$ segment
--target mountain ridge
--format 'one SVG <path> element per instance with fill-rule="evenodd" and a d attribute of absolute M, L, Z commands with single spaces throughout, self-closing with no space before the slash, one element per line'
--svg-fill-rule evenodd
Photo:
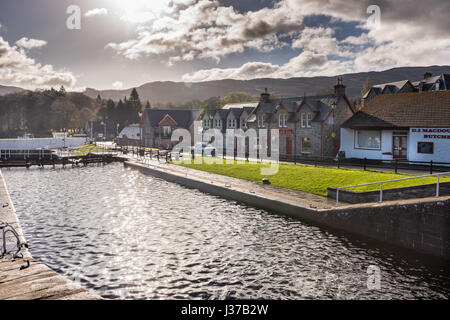
<path fill-rule="evenodd" d="M 136 88 L 143 102 L 149 100 L 153 105 L 164 104 L 182 104 L 194 100 L 205 100 L 214 97 L 222 97 L 231 92 L 242 91 L 254 95 L 258 95 L 267 87 L 270 93 L 276 96 L 284 97 L 310 95 L 331 87 L 336 83 L 336 76 L 330 77 L 320 76 L 318 77 L 300 77 L 285 79 L 263 78 L 248 80 L 238 80 L 230 79 L 200 82 L 187 82 L 159 81 L 146 83 Z M 347 95 L 351 98 L 360 98 L 363 84 L 368 77 L 372 85 L 403 80 L 417 81 L 423 79 L 424 72 L 430 72 L 434 74 L 450 73 L 450 66 L 431 66 L 427 67 L 403 67 L 390 69 L 383 71 L 376 71 L 346 74 L 342 75 L 347 89 Z M 121 90 L 99 90 L 88 88 L 84 93 L 92 98 L 96 98 L 98 94 L 104 99 L 111 99 L 117 101 L 129 95 L 132 88 Z"/>

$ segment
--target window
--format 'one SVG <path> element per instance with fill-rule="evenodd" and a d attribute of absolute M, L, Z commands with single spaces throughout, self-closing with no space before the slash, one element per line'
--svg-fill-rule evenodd
<path fill-rule="evenodd" d="M 169 127 L 165 126 L 164 128 L 163 126 L 164 137 L 166 137 L 170 136 L 171 132 L 171 127 Z"/>
<path fill-rule="evenodd" d="M 334 125 L 334 117 L 332 116 L 331 115 L 328 119 L 328 124 L 330 125 Z"/>
<path fill-rule="evenodd" d="M 307 128 L 311 128 L 312 126 L 311 121 L 312 123 L 312 114 L 308 113 L 307 116 Z"/>
<path fill-rule="evenodd" d="M 434 143 L 430 142 L 418 142 L 418 151 L 416 152 L 423 154 L 433 154 L 434 152 Z"/>
<path fill-rule="evenodd" d="M 302 128 L 306 128 L 306 117 L 304 113 L 302 113 L 301 116 L 301 126 Z"/>
<path fill-rule="evenodd" d="M 260 127 L 264 128 L 265 124 L 264 123 L 264 116 L 262 115 L 258 115 L 258 127 Z"/>
<path fill-rule="evenodd" d="M 369 131 L 363 130 L 365 131 L 356 131 L 356 137 L 355 148 L 366 149 L 381 150 L 381 132 L 379 131 Z"/>
<path fill-rule="evenodd" d="M 301 141 L 301 152 L 306 154 L 310 154 L 312 151 L 312 147 L 311 138 L 307 137 L 303 137 Z"/>
<path fill-rule="evenodd" d="M 287 127 L 287 115 L 285 114 L 280 114 L 279 117 L 279 126 L 280 128 L 285 127 Z"/>

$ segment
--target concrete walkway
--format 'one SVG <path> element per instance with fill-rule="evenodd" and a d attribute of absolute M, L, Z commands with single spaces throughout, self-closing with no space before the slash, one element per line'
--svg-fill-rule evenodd
<path fill-rule="evenodd" d="M 180 175 L 186 176 L 219 186 L 225 187 L 231 190 L 243 192 L 248 192 L 254 195 L 263 197 L 276 199 L 279 201 L 307 208 L 318 209 L 330 209 L 335 208 L 336 204 L 335 200 L 329 198 L 303 192 L 288 189 L 270 185 L 264 185 L 253 182 L 235 178 L 197 170 L 147 159 L 146 164 L 159 168 L 165 171 Z M 133 162 L 140 163 L 134 158 L 128 158 Z M 341 203 L 342 206 L 347 205 L 346 203 Z"/>
<path fill-rule="evenodd" d="M 85 289 L 61 275 L 52 270 L 42 263 L 32 258 L 31 253 L 27 249 L 22 251 L 24 258 L 13 261 L 0 260 L 0 300 L 34 300 L 38 299 L 61 300 L 100 300 L 101 297 Z M 0 170 L 0 223 L 8 223 L 14 227 L 19 234 L 21 242 L 27 243 L 15 211 L 14 206 L 9 196 L 4 179 Z M 30 266 L 26 269 L 20 270 L 22 266 L 26 265 L 25 259 L 30 262 Z"/>

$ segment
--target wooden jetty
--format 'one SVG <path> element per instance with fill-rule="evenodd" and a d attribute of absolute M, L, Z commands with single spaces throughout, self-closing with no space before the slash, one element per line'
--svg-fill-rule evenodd
<path fill-rule="evenodd" d="M 90 164 L 106 164 L 114 162 L 123 162 L 127 159 L 119 156 L 118 153 L 110 152 L 97 152 L 89 153 L 86 155 L 72 155 L 68 153 L 65 155 L 61 155 L 45 150 L 23 150 L 19 151 L 13 150 L 0 150 L 0 168 L 28 168 L 35 166 L 43 168 L 46 166 L 50 166 L 54 167 L 57 165 L 61 165 L 64 167 L 68 165 L 73 167 L 86 166 Z"/>

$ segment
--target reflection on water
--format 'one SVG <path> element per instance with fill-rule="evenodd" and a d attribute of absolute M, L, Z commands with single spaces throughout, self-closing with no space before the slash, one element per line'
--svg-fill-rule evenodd
<path fill-rule="evenodd" d="M 76 169 L 60 169 L 4 170 L 3 173 L 34 257 L 41 260 L 57 271 L 63 273 L 107 298 L 145 299 L 189 299 L 246 298 L 291 299 L 318 298 L 330 299 L 429 298 L 449 298 L 449 277 L 442 267 L 432 270 L 419 263 L 394 259 L 391 255 L 319 229 L 289 218 L 282 217 L 147 176 L 116 164 L 103 167 L 91 167 Z M 367 269 L 371 264 L 381 268 L 381 290 L 367 290 Z"/>

